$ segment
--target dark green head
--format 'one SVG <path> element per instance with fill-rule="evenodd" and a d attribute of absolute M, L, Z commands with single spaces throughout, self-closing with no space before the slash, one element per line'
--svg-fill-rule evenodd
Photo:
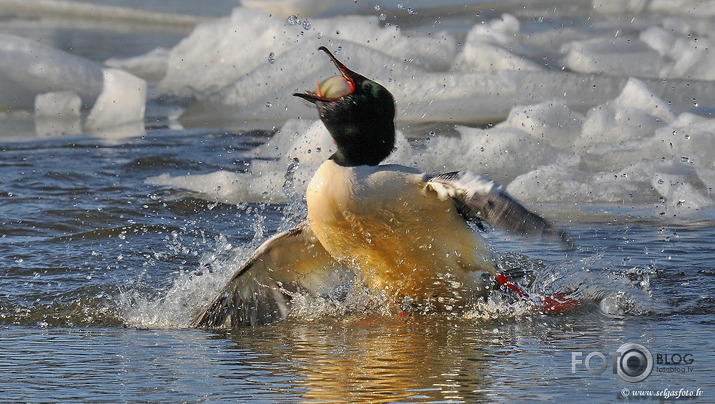
<path fill-rule="evenodd" d="M 344 166 L 377 165 L 390 154 L 394 146 L 395 138 L 394 118 L 395 108 L 393 97 L 383 86 L 350 70 L 334 57 L 327 48 L 321 46 L 319 50 L 326 52 L 342 75 L 332 77 L 317 85 L 316 92 L 293 94 L 317 105 L 320 117 L 336 143 L 338 150 L 331 158 L 337 163 Z"/>

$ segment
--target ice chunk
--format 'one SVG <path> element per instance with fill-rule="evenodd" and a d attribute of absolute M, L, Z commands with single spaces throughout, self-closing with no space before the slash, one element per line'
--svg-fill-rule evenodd
<path fill-rule="evenodd" d="M 664 58 L 665 62 L 661 68 L 660 77 L 705 80 L 715 80 L 715 53 L 713 49 L 715 41 L 709 28 L 705 28 L 700 32 L 679 19 L 667 18 L 662 23 L 663 27 L 657 26 L 648 27 L 640 35 L 641 40 L 660 53 Z"/>
<path fill-rule="evenodd" d="M 517 106 L 512 108 L 506 121 L 496 126 L 501 127 L 511 127 L 519 129 L 538 139 L 542 140 L 557 149 L 571 149 L 576 138 L 580 135 L 584 119 L 583 115 L 569 108 L 565 103 L 558 101 L 550 101 L 527 106 Z"/>
<path fill-rule="evenodd" d="M 563 58 L 563 64 L 573 71 L 584 73 L 605 73 L 610 75 L 648 77 L 654 78 L 658 77 L 664 64 L 659 53 L 637 38 L 620 37 L 603 37 L 571 42 L 561 50 L 567 55 Z"/>
<path fill-rule="evenodd" d="M 81 119 L 80 115 L 82 102 L 79 96 L 72 91 L 63 91 L 36 95 L 35 103 L 35 130 L 38 135 L 46 135 L 77 134 L 81 133 Z"/>
<path fill-rule="evenodd" d="M 115 69 L 108 68 L 103 70 L 104 80 L 103 89 L 87 118 L 85 124 L 88 129 L 96 131 L 102 129 L 107 135 L 111 129 L 113 136 L 134 136 L 143 133 L 144 127 L 143 122 L 146 103 L 146 82 L 126 72 Z"/>
<path fill-rule="evenodd" d="M 655 163 L 649 162 L 640 162 L 630 165 L 622 171 L 616 170 L 609 172 L 595 172 L 584 170 L 571 164 L 553 164 L 540 167 L 517 177 L 507 187 L 508 192 L 520 199 L 537 202 L 560 203 L 568 202 L 581 203 L 615 203 L 622 204 L 651 203 L 657 201 L 657 195 L 653 190 L 650 182 Z"/>
<path fill-rule="evenodd" d="M 703 207 L 712 205 L 713 201 L 706 193 L 703 189 L 692 183 L 692 179 L 696 176 L 689 174 L 682 175 L 665 173 L 656 173 L 653 178 L 652 185 L 664 199 L 666 208 L 669 213 L 676 214 L 699 209 Z"/>
<path fill-rule="evenodd" d="M 697 44 L 682 38 L 677 40 L 669 56 L 674 57 L 675 62 L 671 65 L 665 67 L 661 75 L 664 77 L 670 77 L 687 79 L 708 80 L 715 80 L 715 52 L 712 50 L 715 45 L 715 40 L 704 38 Z"/>
<path fill-rule="evenodd" d="M 196 193 L 199 197 L 212 201 L 234 204 L 249 201 L 256 201 L 273 200 L 269 191 L 280 190 L 282 185 L 285 181 L 284 174 L 277 171 L 259 173 L 255 175 L 222 170 L 205 174 L 179 176 L 173 177 L 167 174 L 149 178 L 145 181 L 149 184 L 187 190 Z M 276 202 L 285 199 L 279 197 Z"/>
<path fill-rule="evenodd" d="M 530 171 L 515 178 L 506 188 L 509 193 L 517 198 L 531 203 L 593 201 L 596 197 L 595 191 L 590 183 L 590 175 L 586 172 L 581 171 L 572 167 L 561 165 L 546 165 Z"/>
<path fill-rule="evenodd" d="M 620 94 L 615 100 L 591 109 L 587 114 L 581 136 L 575 143 L 576 148 L 586 152 L 592 153 L 596 151 L 595 145 L 612 144 L 623 144 L 623 142 L 632 141 L 648 136 L 652 136 L 654 131 L 675 119 L 675 112 L 671 106 L 652 92 L 642 81 L 631 78 L 626 84 Z"/>
<path fill-rule="evenodd" d="M 84 105 L 92 105 L 102 88 L 102 77 L 101 64 L 38 43 L 28 39 L 6 34 L 0 34 L 0 105 L 32 109 L 37 94 L 62 91 L 72 91 L 81 97 Z"/>
<path fill-rule="evenodd" d="M 146 80 L 156 82 L 165 77 L 167 70 L 170 50 L 162 48 L 157 48 L 145 54 L 129 58 L 111 58 L 105 61 L 106 66 L 124 70 Z"/>
<path fill-rule="evenodd" d="M 517 176 L 539 166 L 562 160 L 567 158 L 545 142 L 541 142 L 523 131 L 508 127 L 488 129 L 480 129 L 461 126 L 456 126 L 460 136 L 443 136 L 431 138 L 426 147 L 417 149 L 406 149 L 400 150 L 389 160 L 426 171 L 436 171 L 440 172 L 467 169 L 484 174 L 497 181 L 507 183 Z"/>
<path fill-rule="evenodd" d="M 461 71 L 488 71 L 511 70 L 544 70 L 538 64 L 518 54 L 518 50 L 523 47 L 521 43 L 515 39 L 520 27 L 518 20 L 510 14 L 505 14 L 499 19 L 495 19 L 484 25 L 476 25 L 468 32 L 463 49 L 456 58 L 453 69 Z"/>
<path fill-rule="evenodd" d="M 655 50 L 658 51 L 661 56 L 665 56 L 672 51 L 675 44 L 675 38 L 673 34 L 664 28 L 656 26 L 651 26 L 642 31 L 639 36 L 639 39 Z"/>
<path fill-rule="evenodd" d="M 655 158 L 698 168 L 715 168 L 715 120 L 688 113 L 683 113 L 672 124 L 656 130 L 651 142 L 645 145 L 644 151 Z"/>
<path fill-rule="evenodd" d="M 332 139 L 321 121 L 290 120 L 267 142 L 246 154 L 251 158 L 250 173 L 235 173 L 224 170 L 208 174 L 177 176 L 173 177 L 167 174 L 147 179 L 150 184 L 187 190 L 199 194 L 202 198 L 225 203 L 238 203 L 248 201 L 263 201 L 282 202 L 286 200 L 286 193 L 304 195 L 308 183 L 318 166 L 328 158 L 334 150 Z M 286 174 L 289 168 L 293 171 L 290 189 L 284 189 L 286 182 Z"/>
<path fill-rule="evenodd" d="M 45 117 L 57 117 L 76 118 L 80 116 L 81 108 L 81 99 L 74 91 L 62 91 L 60 92 L 55 92 L 42 94 L 38 94 L 35 99 L 35 115 Z"/>
<path fill-rule="evenodd" d="M 672 122 L 675 118 L 676 112 L 670 105 L 658 96 L 640 80 L 631 77 L 626 84 L 618 98 L 613 103 L 620 106 L 636 108 L 666 123 Z"/>

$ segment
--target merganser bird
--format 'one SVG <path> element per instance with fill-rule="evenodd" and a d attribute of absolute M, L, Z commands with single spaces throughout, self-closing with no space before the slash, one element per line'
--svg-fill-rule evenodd
<path fill-rule="evenodd" d="M 341 73 L 318 84 L 315 92 L 293 94 L 316 105 L 321 119 L 336 143 L 337 151 L 318 168 L 307 189 L 307 221 L 264 242 L 242 267 L 238 269 L 221 292 L 191 324 L 196 327 L 215 327 L 263 324 L 286 318 L 291 308 L 291 297 L 297 293 L 321 295 L 347 280 L 357 280 L 372 292 L 383 294 L 389 302 L 424 310 L 463 310 L 484 293 L 483 274 L 487 273 L 521 297 L 529 297 L 523 290 L 498 271 L 495 258 L 482 237 L 469 226 L 467 221 L 484 222 L 529 236 L 553 235 L 570 245 L 567 235 L 524 207 L 506 193 L 504 187 L 486 178 L 466 171 L 437 175 L 425 175 L 414 169 L 394 164 L 379 165 L 393 150 L 395 139 L 395 105 L 392 95 L 381 85 L 349 69 L 334 57 L 327 48 L 321 47 Z M 544 311 L 571 304 L 568 299 L 544 299 Z"/>

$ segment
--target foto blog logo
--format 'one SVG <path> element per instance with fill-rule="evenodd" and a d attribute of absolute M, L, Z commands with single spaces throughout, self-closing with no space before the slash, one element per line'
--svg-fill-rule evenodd
<path fill-rule="evenodd" d="M 649 349 L 642 345 L 634 343 L 625 343 L 618 348 L 615 352 L 610 353 L 612 371 L 625 381 L 633 383 L 639 382 L 644 380 L 653 372 L 654 358 Z M 609 367 L 609 359 L 601 352 L 596 351 L 588 353 L 584 358 L 584 352 L 576 351 L 571 353 L 571 361 L 572 373 L 576 373 L 578 366 L 583 366 L 592 374 L 601 374 Z"/>

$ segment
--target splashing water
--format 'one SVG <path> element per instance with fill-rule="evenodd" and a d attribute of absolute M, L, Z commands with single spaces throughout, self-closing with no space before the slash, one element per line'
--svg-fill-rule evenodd
<path fill-rule="evenodd" d="M 522 287 L 530 293 L 530 299 L 518 299 L 509 292 L 493 286 L 485 298 L 477 301 L 461 313 L 421 313 L 479 321 L 483 320 L 541 315 L 542 311 L 541 298 L 565 291 L 580 302 L 576 312 L 599 312 L 610 317 L 635 316 L 657 312 L 662 309 L 651 297 L 650 276 L 652 269 L 632 268 L 626 270 L 594 269 L 602 266 L 606 260 L 603 253 L 578 260 L 549 265 L 531 259 L 524 254 L 506 253 L 501 255 L 501 269 L 513 273 L 520 273 Z M 141 287 L 141 277 L 134 286 L 123 291 L 118 300 L 125 325 L 141 328 L 186 328 L 195 314 L 212 300 L 225 283 L 266 236 L 264 217 L 259 215 L 253 224 L 254 237 L 246 246 L 234 246 L 223 236 L 218 237 L 213 250 L 204 254 L 196 270 L 180 272 L 167 290 L 147 291 Z M 350 280 L 341 285 L 328 296 L 315 296 L 299 293 L 291 293 L 292 303 L 290 318 L 301 321 L 314 321 L 328 317 L 365 316 L 391 316 L 405 314 L 397 304 L 391 303 L 385 295 L 371 292 L 358 280 Z M 284 215 L 281 227 L 286 227 L 289 222 Z"/>

